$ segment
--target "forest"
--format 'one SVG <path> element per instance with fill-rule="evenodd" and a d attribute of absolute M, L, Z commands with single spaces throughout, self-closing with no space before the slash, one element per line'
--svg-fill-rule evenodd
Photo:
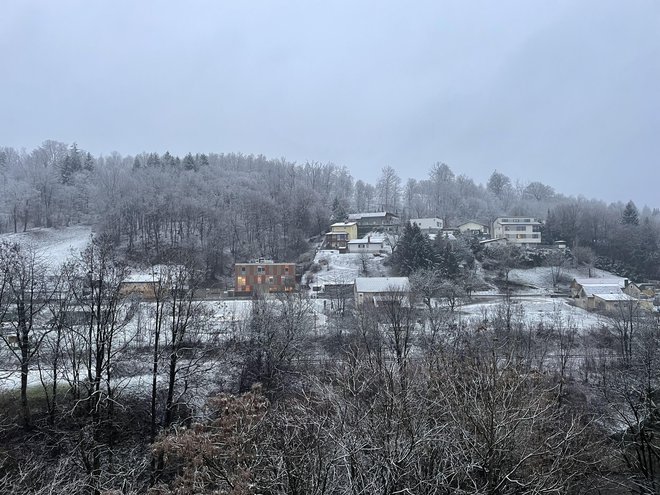
<path fill-rule="evenodd" d="M 470 219 L 486 223 L 501 215 L 526 215 L 544 220 L 544 241 L 566 240 L 577 263 L 644 280 L 658 279 L 660 211 L 634 205 L 568 197 L 539 182 L 520 184 L 495 170 L 484 186 L 440 163 L 431 164 L 427 178 L 402 180 L 391 166 L 384 166 L 375 185 L 354 179 L 344 166 L 316 163 L 297 164 L 254 155 L 145 153 L 137 156 L 93 156 L 75 145 L 48 141 L 31 151 L 0 148 L 0 230 L 5 233 L 86 224 L 96 232 L 85 249 L 54 270 L 37 250 L 5 240 L 0 241 L 0 374 L 21 370 L 15 390 L 0 390 L 0 493 L 31 494 L 467 494 L 660 493 L 658 382 L 660 378 L 660 321 L 631 303 L 588 332 L 560 316 L 533 326 L 507 296 L 477 324 L 460 317 L 460 300 L 470 296 L 466 284 L 458 294 L 450 282 L 465 282 L 470 263 L 503 264 L 511 253 L 487 254 L 475 243 L 463 242 L 459 250 L 438 238 L 433 244 L 408 224 L 392 257 L 392 271 L 411 276 L 411 294 L 392 293 L 380 308 L 334 303 L 321 333 L 312 301 L 300 292 L 250 300 L 241 316 L 194 297 L 199 288 L 228 287 L 234 263 L 260 257 L 307 263 L 316 243 L 332 222 L 358 211 L 394 211 L 404 218 L 441 217 L 449 227 Z M 148 301 L 122 293 L 122 283 L 135 265 L 149 270 L 153 297 Z"/>

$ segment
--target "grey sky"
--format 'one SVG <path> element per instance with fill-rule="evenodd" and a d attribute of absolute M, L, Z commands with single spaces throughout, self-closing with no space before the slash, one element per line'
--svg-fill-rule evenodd
<path fill-rule="evenodd" d="M 494 168 L 520 181 L 541 180 L 563 193 L 660 206 L 656 192 L 660 179 L 660 2 L 652 0 L 614 1 L 539 0 L 501 1 L 277 1 L 52 1 L 8 0 L 0 10 L 0 145 L 33 148 L 46 139 L 74 142 L 93 153 L 157 151 L 178 153 L 212 151 L 253 153 L 299 161 L 331 161 L 348 167 L 356 178 L 374 181 L 383 165 L 392 165 L 403 177 L 425 178 L 434 161 L 447 162 L 454 171 L 484 183 Z"/>

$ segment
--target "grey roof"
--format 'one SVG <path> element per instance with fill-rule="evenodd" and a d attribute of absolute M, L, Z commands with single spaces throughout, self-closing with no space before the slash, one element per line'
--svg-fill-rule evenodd
<path fill-rule="evenodd" d="M 349 220 L 358 220 L 364 218 L 378 218 L 385 217 L 389 214 L 390 215 L 398 218 L 398 216 L 388 212 L 372 212 L 370 213 L 353 213 L 348 216 Z"/>
<path fill-rule="evenodd" d="M 382 244 L 384 243 L 384 239 L 377 237 L 370 237 L 372 238 L 366 237 L 368 238 L 356 239 L 348 241 L 348 244 Z"/>
<path fill-rule="evenodd" d="M 586 285 L 582 287 L 585 294 L 588 298 L 594 295 L 604 296 L 602 295 L 622 294 L 620 286 L 616 285 L 609 285 L 604 284 L 600 285 Z"/>
<path fill-rule="evenodd" d="M 596 297 L 605 301 L 635 301 L 636 299 L 624 293 L 620 292 L 618 293 L 607 293 L 599 294 L 601 293 L 594 294 Z"/>
<path fill-rule="evenodd" d="M 409 280 L 408 277 L 359 277 L 355 279 L 355 287 L 357 292 L 364 293 L 376 293 L 400 291 L 404 291 L 406 292 L 410 290 Z"/>

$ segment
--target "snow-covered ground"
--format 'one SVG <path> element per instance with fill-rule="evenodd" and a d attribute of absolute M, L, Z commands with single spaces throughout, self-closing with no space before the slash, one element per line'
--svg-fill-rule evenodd
<path fill-rule="evenodd" d="M 548 324 L 555 324 L 560 320 L 564 326 L 573 326 L 579 330 L 588 330 L 602 325 L 603 321 L 600 315 L 569 304 L 565 298 L 553 298 L 541 296 L 527 296 L 518 298 L 512 298 L 512 311 L 515 317 L 522 318 L 526 324 L 535 326 L 541 323 Z M 480 322 L 486 317 L 490 320 L 503 302 L 501 298 L 492 298 L 492 300 L 465 305 L 460 308 L 460 312 L 471 321 Z"/>
<path fill-rule="evenodd" d="M 322 286 L 325 284 L 352 284 L 356 277 L 364 276 L 375 277 L 388 275 L 388 270 L 383 264 L 386 256 L 375 256 L 371 254 L 345 253 L 340 253 L 336 250 L 319 250 L 316 254 L 314 262 L 322 268 L 318 273 L 307 272 L 302 279 L 305 281 L 311 276 L 313 279 L 309 286 Z M 367 269 L 365 274 L 363 269 L 365 264 Z"/>
<path fill-rule="evenodd" d="M 0 239 L 27 245 L 31 245 L 35 247 L 48 265 L 55 270 L 64 262 L 73 255 L 77 254 L 85 248 L 87 244 L 91 239 L 93 229 L 89 226 L 73 226 L 62 228 L 37 228 L 31 229 L 25 232 L 17 233 L 0 234 Z"/>
<path fill-rule="evenodd" d="M 551 267 L 537 267 L 528 269 L 512 269 L 509 273 L 509 280 L 513 283 L 533 288 L 546 290 L 552 293 L 553 280 Z M 588 270 L 581 268 L 580 269 L 567 267 L 561 269 L 559 284 L 561 286 L 567 287 L 574 278 L 584 278 L 589 276 Z M 594 268 L 591 271 L 591 277 L 613 277 L 614 275 L 608 272 Z"/>

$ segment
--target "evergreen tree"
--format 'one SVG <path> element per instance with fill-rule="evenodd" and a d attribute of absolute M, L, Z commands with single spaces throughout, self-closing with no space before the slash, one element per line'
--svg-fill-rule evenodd
<path fill-rule="evenodd" d="M 430 241 L 427 235 L 422 233 L 418 225 L 407 223 L 404 228 L 404 231 L 400 239 L 392 256 L 392 263 L 396 270 L 400 275 L 407 276 L 416 270 L 432 268 L 436 262 L 435 254 Z"/>
<path fill-rule="evenodd" d="M 639 214 L 636 206 L 631 199 L 626 205 L 622 214 L 621 223 L 625 225 L 639 225 Z"/>
<path fill-rule="evenodd" d="M 186 170 L 197 170 L 197 167 L 194 158 L 191 153 L 188 153 L 184 158 L 183 163 L 185 171 Z"/>
<path fill-rule="evenodd" d="M 332 206 L 332 213 L 331 220 L 334 224 L 334 222 L 341 222 L 345 220 L 348 216 L 346 210 L 344 206 L 337 197 L 335 197 Z"/>

